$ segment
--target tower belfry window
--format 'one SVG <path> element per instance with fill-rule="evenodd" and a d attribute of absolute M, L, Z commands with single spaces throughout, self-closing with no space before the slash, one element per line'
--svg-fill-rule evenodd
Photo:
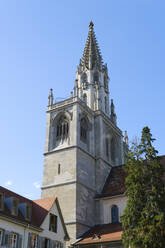
<path fill-rule="evenodd" d="M 60 118 L 57 124 L 57 126 L 56 135 L 57 139 L 66 138 L 68 137 L 69 129 L 69 124 L 67 118 L 64 116 Z"/>

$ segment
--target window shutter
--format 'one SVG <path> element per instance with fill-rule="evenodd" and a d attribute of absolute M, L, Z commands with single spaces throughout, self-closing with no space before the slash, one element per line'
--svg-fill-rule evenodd
<path fill-rule="evenodd" d="M 17 238 L 17 248 L 22 248 L 22 235 L 18 235 Z"/>
<path fill-rule="evenodd" d="M 37 247 L 39 248 L 43 247 L 41 245 L 41 238 L 42 237 L 38 236 L 38 240 Z"/>
<path fill-rule="evenodd" d="M 32 236 L 30 232 L 28 235 L 28 241 L 27 248 L 31 248 L 31 246 Z"/>
<path fill-rule="evenodd" d="M 4 245 L 7 247 L 9 247 L 10 243 L 10 232 L 9 231 L 5 231 L 4 236 Z"/>
<path fill-rule="evenodd" d="M 52 246 L 52 248 L 55 248 L 55 241 L 53 240 L 51 240 Z"/>
<path fill-rule="evenodd" d="M 2 237 L 0 245 L 3 246 L 5 243 L 5 230 L 3 230 Z"/>

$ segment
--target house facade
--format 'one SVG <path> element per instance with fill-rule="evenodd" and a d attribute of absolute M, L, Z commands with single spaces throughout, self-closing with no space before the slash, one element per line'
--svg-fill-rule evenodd
<path fill-rule="evenodd" d="M 19 195 L 0 186 L 0 247 L 19 248 L 66 248 L 66 240 L 70 240 L 66 230 L 61 212 L 57 198 L 51 198 L 41 199 L 33 201 Z"/>

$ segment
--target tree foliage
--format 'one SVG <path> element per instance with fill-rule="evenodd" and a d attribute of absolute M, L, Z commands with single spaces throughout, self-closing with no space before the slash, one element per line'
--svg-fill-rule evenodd
<path fill-rule="evenodd" d="M 150 131 L 149 127 L 143 127 L 142 134 L 140 144 L 134 142 L 128 153 L 127 158 L 124 168 L 127 174 L 126 181 L 126 191 L 125 193 L 128 198 L 126 207 L 123 214 L 122 218 L 122 222 L 123 230 L 122 239 L 124 247 L 139 248 L 161 248 L 165 247 L 165 186 L 162 177 L 164 172 L 164 168 L 160 163 L 160 157 L 157 156 L 157 152 L 153 145 L 154 140 Z"/>

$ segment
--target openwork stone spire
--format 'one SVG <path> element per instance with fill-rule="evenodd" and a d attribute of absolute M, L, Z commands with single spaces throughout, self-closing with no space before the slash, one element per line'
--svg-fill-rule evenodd
<path fill-rule="evenodd" d="M 80 65 L 83 67 L 86 67 L 88 69 L 94 69 L 102 70 L 103 65 L 102 58 L 98 45 L 93 28 L 94 25 L 92 21 L 91 21 L 89 25 L 89 30 L 87 39 L 85 47 L 82 58 L 80 61 Z"/>

